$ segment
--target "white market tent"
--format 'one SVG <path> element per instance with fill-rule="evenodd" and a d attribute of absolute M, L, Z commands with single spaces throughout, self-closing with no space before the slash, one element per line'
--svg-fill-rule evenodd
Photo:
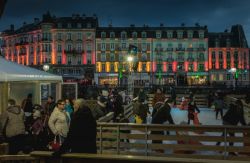
<path fill-rule="evenodd" d="M 43 90 L 44 96 L 41 92 L 41 87 L 42 85 L 46 85 L 50 86 L 47 88 L 50 88 L 51 84 L 54 84 L 56 89 L 55 94 L 55 98 L 58 99 L 61 97 L 61 87 L 62 77 L 32 68 L 15 63 L 7 60 L 1 57 L 0 58 L 0 112 L 2 112 L 7 106 L 7 101 L 10 97 L 16 100 L 18 105 L 19 104 L 20 104 L 22 100 L 26 97 L 28 93 L 32 93 L 33 95 L 33 103 L 40 104 L 43 97 L 46 96 L 51 95 L 51 91 L 47 90 L 47 92 Z"/>

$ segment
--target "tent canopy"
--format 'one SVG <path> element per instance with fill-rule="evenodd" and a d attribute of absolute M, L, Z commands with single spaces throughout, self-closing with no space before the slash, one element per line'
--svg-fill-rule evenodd
<path fill-rule="evenodd" d="M 62 77 L 60 76 L 55 75 L 42 71 L 32 68 L 15 63 L 7 60 L 1 57 L 0 58 L 0 82 L 22 81 L 62 81 Z"/>

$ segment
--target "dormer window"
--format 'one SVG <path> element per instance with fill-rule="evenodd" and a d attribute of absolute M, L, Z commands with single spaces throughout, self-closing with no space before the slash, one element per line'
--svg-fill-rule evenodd
<path fill-rule="evenodd" d="M 159 31 L 160 32 L 156 32 L 156 38 L 161 38 L 161 32 Z"/>
<path fill-rule="evenodd" d="M 71 23 L 68 23 L 67 26 L 68 28 L 72 28 Z"/>
<path fill-rule="evenodd" d="M 133 32 L 132 34 L 132 38 L 137 38 L 137 32 Z"/>
<path fill-rule="evenodd" d="M 121 34 L 121 38 L 124 39 L 128 38 L 127 37 L 127 36 L 126 32 L 122 32 Z"/>
<path fill-rule="evenodd" d="M 183 38 L 183 32 L 181 31 L 179 31 L 177 36 L 179 39 Z"/>
<path fill-rule="evenodd" d="M 147 33 L 146 32 L 142 32 L 142 38 L 146 38 L 147 37 Z"/>
<path fill-rule="evenodd" d="M 115 38 L 115 33 L 113 32 L 110 33 L 110 38 Z"/>
<path fill-rule="evenodd" d="M 188 34 L 188 38 L 191 39 L 193 38 L 193 32 L 189 31 Z"/>
<path fill-rule="evenodd" d="M 102 32 L 101 34 L 101 38 L 106 38 L 106 32 Z"/>

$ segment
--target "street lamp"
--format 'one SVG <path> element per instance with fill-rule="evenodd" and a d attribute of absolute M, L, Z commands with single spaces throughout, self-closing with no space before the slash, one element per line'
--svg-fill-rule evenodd
<path fill-rule="evenodd" d="M 46 73 L 50 68 L 50 66 L 48 64 L 44 64 L 43 67 L 43 69 Z"/>
<path fill-rule="evenodd" d="M 127 59 L 127 61 L 129 65 L 129 69 L 128 72 L 129 70 L 128 83 L 128 95 L 132 97 L 130 98 L 133 99 L 133 90 L 134 84 L 132 71 L 134 70 L 132 69 L 133 65 L 134 57 L 132 56 L 128 56 Z"/>
<path fill-rule="evenodd" d="M 232 68 L 228 71 L 231 73 L 232 73 L 233 79 L 233 90 L 235 90 L 236 82 L 235 78 L 235 74 L 237 70 L 236 68 Z"/>

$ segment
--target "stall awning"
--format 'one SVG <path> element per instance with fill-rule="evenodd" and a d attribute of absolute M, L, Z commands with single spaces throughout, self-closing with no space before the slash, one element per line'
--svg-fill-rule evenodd
<path fill-rule="evenodd" d="M 32 68 L 22 65 L 9 61 L 1 57 L 0 58 L 0 82 L 19 81 L 62 81 L 62 77 L 57 75 L 52 74 L 42 71 Z"/>

